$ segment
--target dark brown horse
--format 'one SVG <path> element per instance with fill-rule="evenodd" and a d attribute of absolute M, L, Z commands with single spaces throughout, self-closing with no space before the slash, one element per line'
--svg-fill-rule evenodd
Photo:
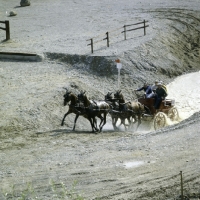
<path fill-rule="evenodd" d="M 137 131 L 137 129 L 141 123 L 141 119 L 143 114 L 145 113 L 145 109 L 144 105 L 143 105 L 140 103 L 135 101 L 129 102 L 125 102 L 124 96 L 122 95 L 121 90 L 119 90 L 114 94 L 114 98 L 117 99 L 118 99 L 119 103 L 119 110 L 123 112 L 127 112 L 127 116 L 128 115 L 134 119 L 134 123 L 138 122 L 136 129 Z M 134 126 L 133 125 L 133 122 L 131 120 L 130 127 Z"/>
<path fill-rule="evenodd" d="M 81 105 L 78 101 L 78 97 L 70 91 L 66 90 L 66 94 L 64 96 L 64 106 L 66 106 L 68 102 L 70 102 L 68 111 L 64 116 L 62 120 L 61 126 L 65 125 L 64 124 L 64 121 L 67 115 L 71 113 L 77 114 L 76 115 L 74 122 L 73 131 L 75 130 L 76 122 L 78 118 L 80 115 L 84 117 L 89 120 L 92 128 L 92 132 L 98 131 L 97 124 L 96 126 L 96 121 L 95 117 L 92 118 L 88 116 L 85 109 L 83 105 Z"/>
<path fill-rule="evenodd" d="M 109 111 L 109 115 L 110 114 L 112 119 L 112 123 L 114 130 L 119 130 L 119 128 L 118 127 L 119 127 L 123 124 L 125 128 L 126 131 L 127 129 L 125 122 L 126 118 L 129 122 L 130 125 L 131 121 L 130 118 L 130 114 L 127 115 L 127 112 L 122 112 L 119 110 L 119 106 L 118 99 L 114 99 L 112 96 L 112 92 L 108 92 L 105 96 L 105 101 L 113 108 Z M 118 126 L 117 128 L 116 124 L 118 120 L 119 118 L 121 121 L 120 125 Z"/>
<path fill-rule="evenodd" d="M 87 111 L 88 112 L 86 112 L 88 116 L 93 117 L 97 116 L 98 117 L 102 120 L 101 121 L 99 125 L 100 132 L 101 132 L 103 127 L 106 123 L 106 117 L 110 109 L 110 108 L 109 104 L 104 101 L 89 100 L 86 95 L 85 92 L 81 92 L 78 96 L 78 100 L 81 102 L 83 102 L 84 106 Z"/>

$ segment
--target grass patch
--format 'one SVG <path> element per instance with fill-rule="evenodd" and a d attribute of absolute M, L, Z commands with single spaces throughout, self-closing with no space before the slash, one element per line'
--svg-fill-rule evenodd
<path fill-rule="evenodd" d="M 74 182 L 70 188 L 67 188 L 63 182 L 59 183 L 54 182 L 56 181 L 51 180 L 49 186 L 50 190 L 48 194 L 48 198 L 50 199 L 57 200 L 85 200 L 84 197 L 77 193 L 76 188 L 77 183 L 75 180 Z M 0 194 L 0 199 L 5 200 L 43 200 L 44 198 L 44 196 L 42 196 L 38 195 L 33 186 L 32 183 L 27 183 L 25 187 L 22 191 L 18 191 L 16 188 L 16 185 L 12 185 L 8 191 L 3 190 Z M 46 196 L 45 199 L 47 198 Z"/>

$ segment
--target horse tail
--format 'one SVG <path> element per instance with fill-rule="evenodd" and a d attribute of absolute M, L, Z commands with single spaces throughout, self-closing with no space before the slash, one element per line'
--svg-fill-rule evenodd
<path fill-rule="evenodd" d="M 148 107 L 144 105 L 139 102 L 138 101 L 139 110 L 139 114 L 144 114 L 145 113 L 150 114 L 150 111 Z"/>

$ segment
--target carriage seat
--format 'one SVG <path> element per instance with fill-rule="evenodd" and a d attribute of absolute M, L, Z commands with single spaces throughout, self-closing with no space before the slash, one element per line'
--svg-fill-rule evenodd
<path fill-rule="evenodd" d="M 174 106 L 175 104 L 175 100 L 173 99 L 166 99 L 164 100 L 163 101 L 165 106 Z"/>

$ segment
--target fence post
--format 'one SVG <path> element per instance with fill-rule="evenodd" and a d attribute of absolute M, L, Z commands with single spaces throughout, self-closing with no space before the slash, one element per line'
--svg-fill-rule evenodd
<path fill-rule="evenodd" d="M 91 39 L 91 53 L 93 53 L 93 39 Z"/>
<path fill-rule="evenodd" d="M 144 35 L 146 35 L 146 28 L 145 19 L 144 22 Z"/>
<path fill-rule="evenodd" d="M 9 21 L 7 20 L 5 21 L 6 35 L 6 40 L 9 40 L 10 38 L 10 32 Z"/>
<path fill-rule="evenodd" d="M 124 25 L 124 40 L 126 40 L 126 25 Z"/>
<path fill-rule="evenodd" d="M 109 34 L 110 33 L 106 32 L 107 38 L 107 47 L 109 47 Z"/>
<path fill-rule="evenodd" d="M 181 181 L 181 200 L 185 200 L 183 198 L 183 182 L 182 171 L 180 171 Z"/>

